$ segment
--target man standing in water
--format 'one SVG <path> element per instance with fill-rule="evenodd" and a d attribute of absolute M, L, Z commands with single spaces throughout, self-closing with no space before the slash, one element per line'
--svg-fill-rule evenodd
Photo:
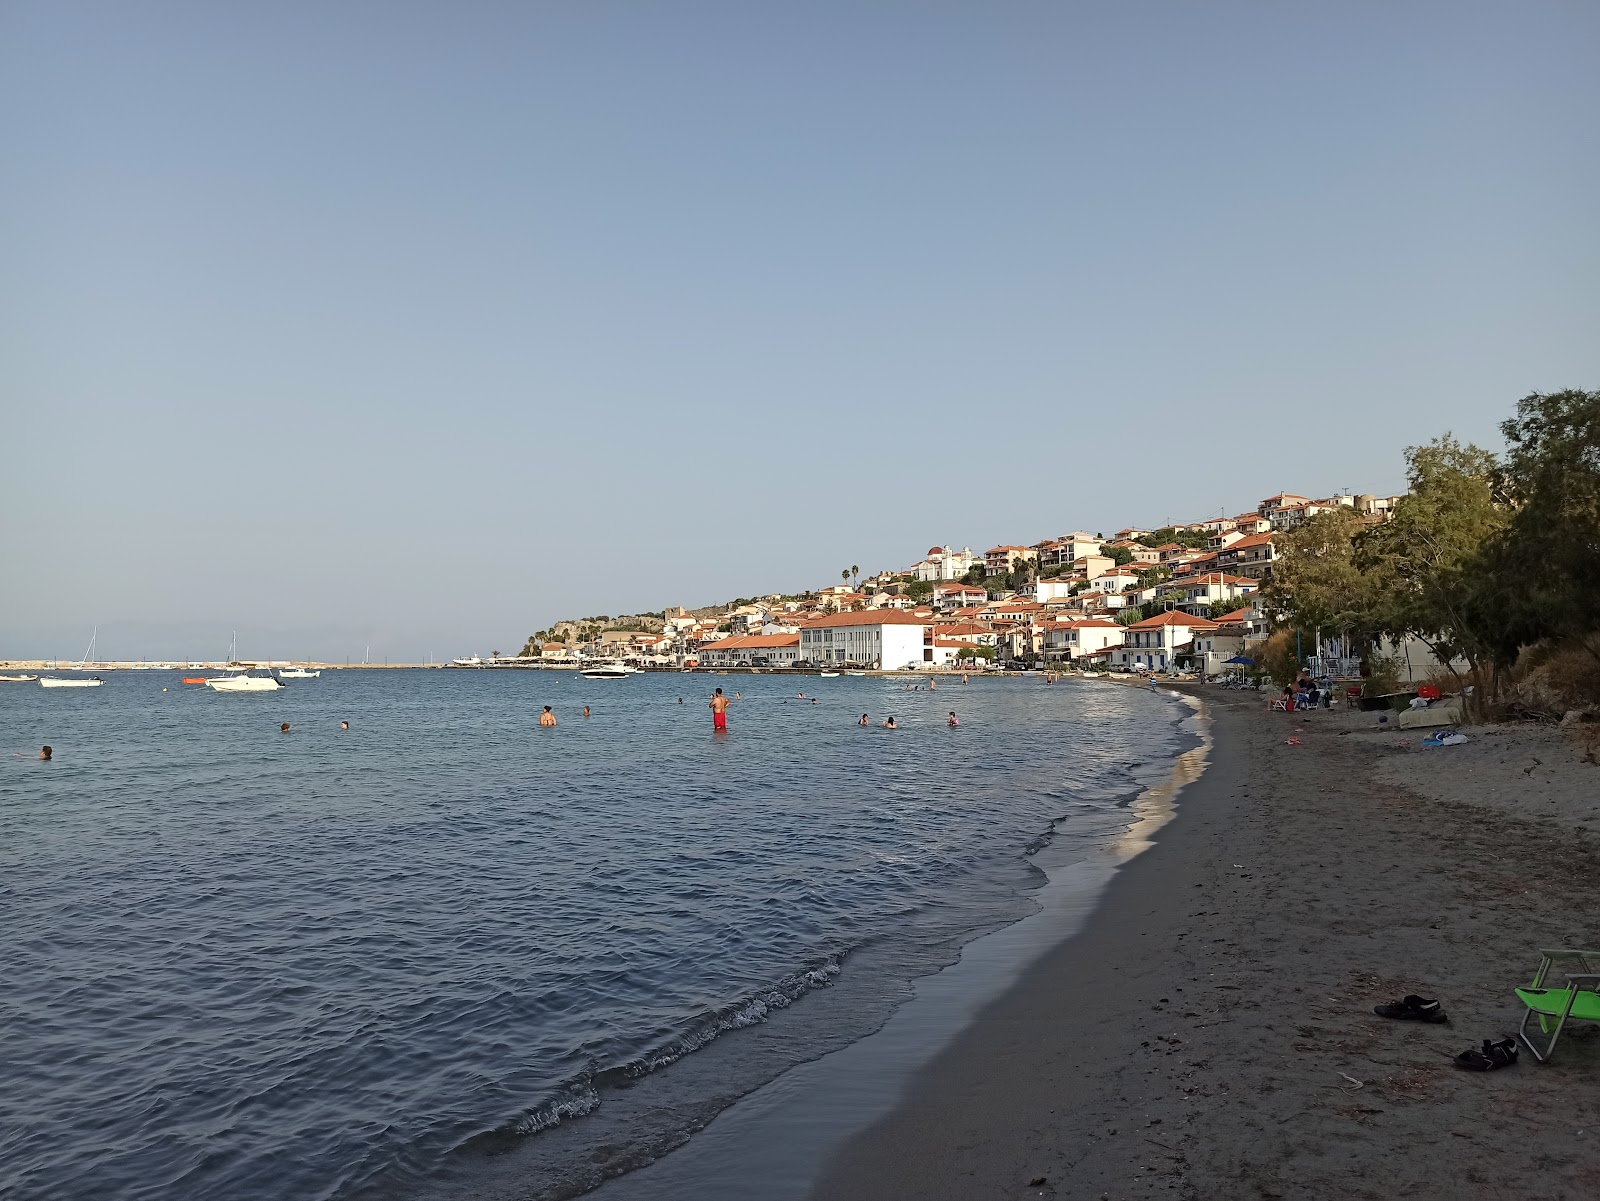
<path fill-rule="evenodd" d="M 722 688 L 718 687 L 709 705 L 713 713 L 713 719 L 714 731 L 725 732 L 727 728 L 726 712 L 730 701 L 724 696 Z"/>

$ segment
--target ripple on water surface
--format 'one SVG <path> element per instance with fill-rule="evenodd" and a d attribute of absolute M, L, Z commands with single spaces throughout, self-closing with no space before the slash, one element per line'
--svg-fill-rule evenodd
<path fill-rule="evenodd" d="M 1021 914 L 1031 875 L 1021 856 L 1064 814 L 1063 836 L 1112 812 L 1135 791 L 1129 765 L 1164 761 L 1178 749 L 1177 715 L 1165 700 L 1139 690 L 1007 679 L 908 694 L 897 680 L 742 678 L 727 738 L 711 737 L 704 677 L 658 676 L 592 683 L 565 672 L 331 672 L 276 694 L 221 697 L 157 673 L 114 673 L 95 691 L 0 690 L 0 725 L 14 742 L 0 771 L 0 956 L 9 977 L 0 1001 L 10 1080 L 0 1095 L 0 1194 L 10 1197 L 306 1198 L 401 1192 L 451 1157 L 603 1109 L 605 1090 L 650 1073 L 835 983 L 869 958 L 888 979 L 927 969 L 912 951 Z M 750 1055 L 750 1071 L 770 1073 L 816 1050 L 798 1044 Z M 900 731 L 856 727 L 860 712 L 897 716 Z M 49 765 L 13 753 L 47 741 L 58 751 Z M 531 715 L 553 702 L 563 724 L 539 731 Z"/>

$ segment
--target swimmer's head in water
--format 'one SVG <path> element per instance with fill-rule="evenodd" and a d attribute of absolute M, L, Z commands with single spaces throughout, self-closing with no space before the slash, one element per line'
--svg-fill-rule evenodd
<path fill-rule="evenodd" d="M 280 726 L 280 732 L 286 733 L 290 731 L 291 728 L 289 723 L 282 723 Z"/>
<path fill-rule="evenodd" d="M 44 761 L 50 761 L 53 757 L 53 748 L 49 745 L 45 745 L 41 747 L 39 758 Z"/>
<path fill-rule="evenodd" d="M 341 730 L 349 730 L 349 721 L 341 721 L 340 726 Z"/>
<path fill-rule="evenodd" d="M 552 710 L 552 706 L 548 705 L 544 705 L 543 709 L 545 713 L 550 713 Z"/>

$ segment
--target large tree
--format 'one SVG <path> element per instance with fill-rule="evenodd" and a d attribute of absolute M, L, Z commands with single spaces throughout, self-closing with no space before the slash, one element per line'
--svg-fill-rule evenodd
<path fill-rule="evenodd" d="M 1519 401 L 1516 416 L 1500 426 L 1508 446 L 1498 483 L 1515 510 L 1508 524 L 1486 543 L 1480 558 L 1480 572 L 1469 602 L 1478 632 L 1502 665 L 1513 661 L 1521 647 L 1548 638 L 1580 645 L 1600 660 L 1600 393 L 1569 390 L 1551 394 L 1532 394 Z"/>
<path fill-rule="evenodd" d="M 1355 511 L 1343 507 L 1314 515 L 1295 529 L 1275 536 L 1271 579 L 1263 587 L 1260 602 L 1265 613 L 1286 615 L 1301 629 L 1348 637 L 1365 650 L 1372 642 L 1381 623 L 1376 617 L 1373 579 L 1356 565 L 1356 541 L 1369 527 Z"/>
<path fill-rule="evenodd" d="M 1360 539 L 1352 563 L 1371 578 L 1373 631 L 1398 639 L 1412 635 L 1423 640 L 1454 675 L 1453 661 L 1464 658 L 1480 685 L 1490 682 L 1483 669 L 1494 657 L 1473 616 L 1468 597 L 1479 586 L 1480 552 L 1508 525 L 1508 508 L 1497 501 L 1498 464 L 1490 453 L 1446 434 L 1425 446 L 1407 448 L 1409 492 L 1398 504 L 1391 519 Z"/>

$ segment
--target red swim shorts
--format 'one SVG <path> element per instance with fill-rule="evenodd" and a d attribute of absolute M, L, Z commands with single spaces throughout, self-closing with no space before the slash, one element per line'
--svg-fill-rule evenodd
<path fill-rule="evenodd" d="M 714 722 L 714 730 L 723 731 L 727 730 L 727 725 L 726 710 L 713 713 Z"/>

